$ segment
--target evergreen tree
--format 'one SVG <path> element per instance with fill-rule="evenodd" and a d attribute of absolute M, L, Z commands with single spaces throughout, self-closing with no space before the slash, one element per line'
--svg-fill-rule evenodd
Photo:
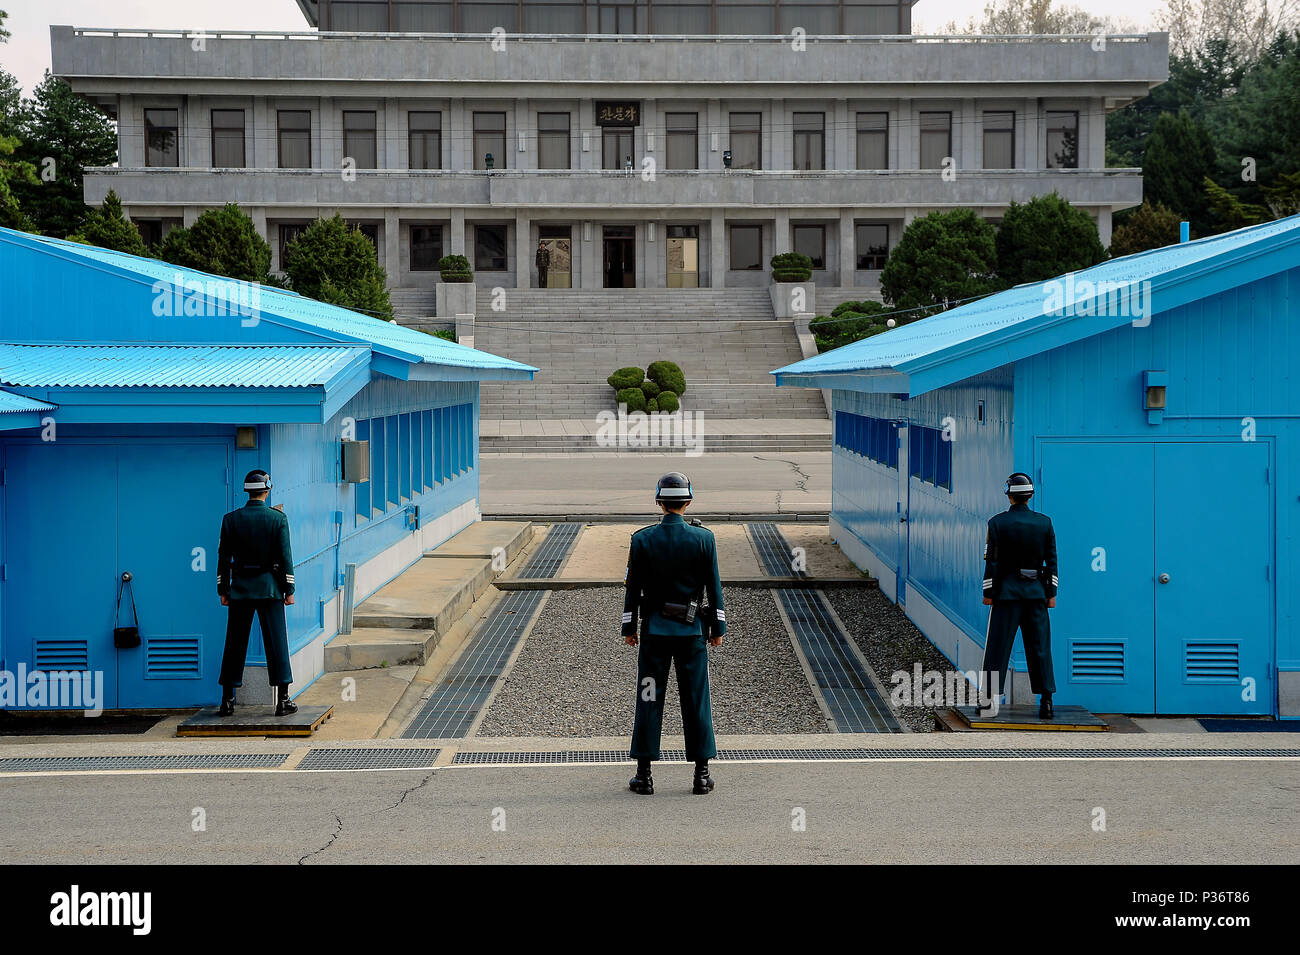
<path fill-rule="evenodd" d="M 897 246 L 891 251 L 880 279 L 882 295 L 887 302 L 899 309 L 940 309 L 946 304 L 987 294 L 1002 287 L 996 268 L 995 228 L 968 208 L 932 213 L 914 220 L 905 230 Z"/>
<path fill-rule="evenodd" d="M 92 209 L 79 231 L 68 238 L 74 241 L 145 257 L 148 253 L 137 227 L 124 216 L 120 199 L 115 192 L 109 191 L 100 210 Z"/>
<path fill-rule="evenodd" d="M 284 268 L 294 290 L 304 296 L 358 311 L 387 320 L 392 318 L 392 309 L 386 285 L 386 275 L 379 263 L 375 246 L 359 229 L 350 228 L 338 213 L 329 219 L 318 219 L 286 248 Z"/>
<path fill-rule="evenodd" d="M 1109 252 L 1112 257 L 1118 257 L 1178 243 L 1180 236 L 1181 217 L 1165 207 L 1145 201 L 1123 224 L 1115 228 Z"/>
<path fill-rule="evenodd" d="M 220 209 L 205 211 L 191 227 L 172 230 L 158 247 L 158 257 L 169 263 L 247 282 L 266 283 L 271 261 L 271 247 L 259 234 L 253 221 L 233 202 Z"/>
<path fill-rule="evenodd" d="M 1095 222 L 1085 211 L 1073 207 L 1056 193 L 1037 197 L 1024 204 L 1012 202 L 997 230 L 996 246 L 1000 277 L 1009 285 L 1038 282 L 1095 265 L 1105 259 L 1105 250 L 1101 243 Z"/>
<path fill-rule="evenodd" d="M 1203 235 L 1211 231 L 1208 204 L 1204 189 L 1204 179 L 1215 170 L 1216 152 L 1208 134 L 1186 111 L 1175 114 L 1164 114 L 1157 120 L 1146 148 L 1143 166 L 1144 197 L 1153 203 L 1163 205 L 1188 220 L 1194 233 Z"/>

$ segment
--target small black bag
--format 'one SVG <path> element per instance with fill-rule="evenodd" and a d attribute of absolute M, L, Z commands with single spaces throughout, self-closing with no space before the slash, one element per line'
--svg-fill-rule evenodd
<path fill-rule="evenodd" d="M 123 573 L 120 581 L 115 613 L 114 644 L 115 648 L 132 648 L 140 646 L 141 642 L 138 624 L 138 615 L 134 602 L 133 591 L 131 587 L 131 574 Z M 130 594 L 133 625 L 128 627 L 117 626 L 119 620 L 123 590 L 127 590 Z"/>

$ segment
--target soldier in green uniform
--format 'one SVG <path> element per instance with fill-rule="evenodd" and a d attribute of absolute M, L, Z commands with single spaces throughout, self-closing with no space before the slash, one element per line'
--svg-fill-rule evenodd
<path fill-rule="evenodd" d="M 687 476 L 673 471 L 659 479 L 655 499 L 665 513 L 660 522 L 641 529 L 632 536 L 626 575 L 622 633 L 628 645 L 638 645 L 638 617 L 641 631 L 634 727 L 630 751 L 639 768 L 628 786 L 638 794 L 653 794 L 651 761 L 659 758 L 664 699 L 670 665 L 675 665 L 683 719 L 686 757 L 695 763 L 693 794 L 707 794 L 715 787 L 707 765 L 716 752 L 710 705 L 707 646 L 720 646 L 726 625 L 714 535 L 697 521 L 687 522 L 682 514 L 694 496 Z"/>
<path fill-rule="evenodd" d="M 1018 471 L 1008 477 L 1004 489 L 1011 506 L 988 521 L 982 603 L 991 606 L 982 672 L 990 698 L 1004 692 L 1010 655 L 1018 628 L 1023 636 L 1032 692 L 1040 696 L 1040 718 L 1053 719 L 1052 695 L 1055 691 L 1048 609 L 1054 607 L 1058 587 L 1056 542 L 1052 522 L 1046 515 L 1029 510 L 1028 503 L 1035 490 L 1029 476 Z M 997 684 L 988 683 L 990 671 L 997 675 Z"/>
<path fill-rule="evenodd" d="M 252 620 L 256 613 L 263 637 L 269 680 L 275 695 L 275 715 L 296 713 L 297 705 L 288 698 L 292 679 L 287 639 L 285 605 L 293 605 L 295 585 L 288 519 L 281 510 L 266 505 L 272 484 L 269 474 L 259 469 L 247 474 L 243 486 L 249 497 L 247 505 L 225 515 L 221 525 L 217 573 L 217 589 L 222 605 L 229 607 L 227 632 L 220 677 L 222 689 L 221 716 L 233 715 L 236 687 L 241 685 Z"/>

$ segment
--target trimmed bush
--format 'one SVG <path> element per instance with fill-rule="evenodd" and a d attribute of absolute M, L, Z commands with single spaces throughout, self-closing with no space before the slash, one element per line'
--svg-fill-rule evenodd
<path fill-rule="evenodd" d="M 639 388 L 645 376 L 643 370 L 638 367 L 624 367 L 617 370 L 607 378 L 607 383 L 617 391 L 632 388 Z"/>
<path fill-rule="evenodd" d="M 774 255 L 770 261 L 774 281 L 781 282 L 803 282 L 811 279 L 813 262 L 810 257 L 801 253 L 793 252 Z"/>
<path fill-rule="evenodd" d="M 680 407 L 678 395 L 671 391 L 665 390 L 658 395 L 657 399 L 658 410 L 663 413 L 674 413 L 678 411 Z"/>
<path fill-rule="evenodd" d="M 657 399 L 652 398 L 647 401 L 646 408 L 646 414 L 654 414 L 660 412 Z"/>
<path fill-rule="evenodd" d="M 437 329 L 432 334 L 436 337 L 452 342 L 456 342 L 456 336 L 453 330 L 445 329 Z"/>
<path fill-rule="evenodd" d="M 653 399 L 660 393 L 661 389 L 658 384 L 650 380 L 641 382 L 640 387 L 648 399 Z"/>
<path fill-rule="evenodd" d="M 645 411 L 647 403 L 645 393 L 638 387 L 627 387 L 616 392 L 616 404 L 626 405 L 628 412 L 637 411 Z"/>
<path fill-rule="evenodd" d="M 812 321 L 809 327 L 814 336 L 819 353 L 827 351 L 888 330 L 886 314 L 889 310 L 882 303 L 871 301 L 843 303 L 854 306 L 858 310 L 853 310 L 840 306 L 833 310 L 830 318 L 820 317 Z"/>
<path fill-rule="evenodd" d="M 651 363 L 646 370 L 646 378 L 658 385 L 661 391 L 672 392 L 679 396 L 686 391 L 686 381 L 683 373 L 679 366 L 672 362 L 662 360 Z"/>
<path fill-rule="evenodd" d="M 473 281 L 473 273 L 469 261 L 466 256 L 457 254 L 442 256 L 437 265 L 442 281 L 448 283 L 468 283 Z"/>

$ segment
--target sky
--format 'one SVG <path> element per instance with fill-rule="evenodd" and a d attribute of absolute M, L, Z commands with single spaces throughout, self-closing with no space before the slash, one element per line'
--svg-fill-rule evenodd
<path fill-rule="evenodd" d="M 0 7 L 10 14 L 4 26 L 13 35 L 6 45 L 0 45 L 0 66 L 17 76 L 19 82 L 29 94 L 50 64 L 49 25 L 60 24 L 84 27 L 208 30 L 299 30 L 310 29 L 295 0 L 135 0 L 0 0 Z M 917 0 L 914 15 L 916 33 L 937 32 L 950 21 L 964 22 L 983 11 L 984 0 Z M 1141 27 L 1150 27 L 1154 13 L 1163 7 L 1163 0 L 1067 0 L 1067 5 L 1075 5 L 1098 15 L 1121 17 Z"/>

